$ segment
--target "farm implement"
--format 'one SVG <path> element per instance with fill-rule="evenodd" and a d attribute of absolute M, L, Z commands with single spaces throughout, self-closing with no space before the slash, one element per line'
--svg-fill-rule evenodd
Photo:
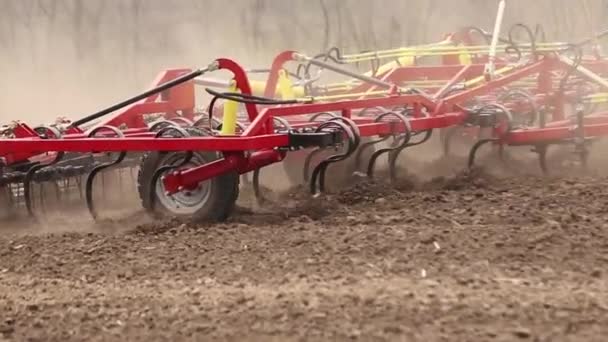
<path fill-rule="evenodd" d="M 373 177 L 378 159 L 387 156 L 390 179 L 398 178 L 398 156 L 408 148 L 425 143 L 438 131 L 445 155 L 449 154 L 457 139 L 468 144 L 468 166 L 474 166 L 476 154 L 482 145 L 492 144 L 500 154 L 509 146 L 531 146 L 538 155 L 541 171 L 548 173 L 547 152 L 550 145 L 572 145 L 582 165 L 586 164 L 590 143 L 608 133 L 608 113 L 597 109 L 598 104 L 608 99 L 607 63 L 597 52 L 586 57 L 582 50 L 605 34 L 575 44 L 543 42 L 539 30 L 534 31 L 523 25 L 513 26 L 506 39 L 500 36 L 502 5 L 493 34 L 474 28 L 463 29 L 434 44 L 346 55 L 336 49 L 311 57 L 295 51 L 286 51 L 277 55 L 269 69 L 248 71 L 231 59 L 221 58 L 200 69 L 172 69 L 160 74 L 149 90 L 98 112 L 74 121 L 61 121 L 49 126 L 32 127 L 19 122 L 6 126 L 0 134 L 0 208 L 9 213 L 22 202 L 30 214 L 36 215 L 36 207 L 70 198 L 77 202 L 83 199 L 94 219 L 100 216 L 96 203 L 100 196 L 94 189 L 95 180 L 107 172 L 108 178 L 124 169 L 137 188 L 138 199 L 150 213 L 189 217 L 201 221 L 227 220 L 233 210 L 243 184 L 251 183 L 257 199 L 264 200 L 260 185 L 260 171 L 267 166 L 282 162 L 293 183 L 307 182 L 311 193 L 316 196 L 326 191 L 329 177 L 346 181 L 355 173 Z M 202 86 L 211 100 L 204 110 L 197 109 L 196 89 Z M 527 42 L 516 41 L 514 34 L 518 29 L 527 35 Z M 229 73 L 229 79 L 209 78 L 210 73 Z M 266 80 L 252 80 L 255 74 L 265 74 Z M 361 71 L 362 64 L 369 64 L 371 70 Z M 102 191 L 111 189 L 108 184 L 101 184 Z M 482 44 L 474 43 L 476 37 L 483 40 Z"/>

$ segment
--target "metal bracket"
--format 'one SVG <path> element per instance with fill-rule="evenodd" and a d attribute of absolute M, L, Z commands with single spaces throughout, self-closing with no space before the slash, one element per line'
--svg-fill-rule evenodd
<path fill-rule="evenodd" d="M 343 142 L 343 132 L 337 131 L 332 132 L 296 131 L 291 131 L 288 133 L 289 141 L 289 147 L 296 149 L 314 147 L 325 147 L 337 145 Z"/>

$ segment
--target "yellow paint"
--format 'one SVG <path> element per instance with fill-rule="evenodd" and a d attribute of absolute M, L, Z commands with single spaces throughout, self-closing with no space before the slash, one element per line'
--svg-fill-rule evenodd
<path fill-rule="evenodd" d="M 234 101 L 230 100 L 226 100 L 223 109 L 223 119 L 221 131 L 221 135 L 234 135 L 236 131 L 237 118 L 238 114 L 238 103 Z M 229 88 L 228 92 L 237 92 L 236 82 L 233 80 Z"/>

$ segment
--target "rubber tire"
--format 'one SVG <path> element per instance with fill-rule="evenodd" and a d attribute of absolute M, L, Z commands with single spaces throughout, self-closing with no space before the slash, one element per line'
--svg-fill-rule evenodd
<path fill-rule="evenodd" d="M 208 180 L 211 184 L 209 197 L 206 204 L 192 214 L 191 219 L 197 222 L 219 222 L 227 220 L 234 210 L 239 193 L 239 176 L 237 172 L 231 172 Z M 151 179 L 156 170 L 163 165 L 160 163 L 166 158 L 169 153 L 165 152 L 149 152 L 142 156 L 137 177 L 137 189 L 143 208 L 152 213 L 161 216 L 169 216 L 185 218 L 185 214 L 182 215 L 173 213 L 164 207 L 157 197 L 153 213 L 149 195 Z M 219 153 L 208 151 L 194 152 L 203 158 L 206 162 L 211 162 L 220 158 Z"/>

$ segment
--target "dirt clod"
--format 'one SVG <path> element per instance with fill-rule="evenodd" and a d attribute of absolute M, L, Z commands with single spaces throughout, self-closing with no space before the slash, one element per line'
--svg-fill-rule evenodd
<path fill-rule="evenodd" d="M 348 189 L 314 198 L 298 190 L 280 196 L 291 200 L 271 202 L 256 210 L 239 210 L 228 223 L 211 225 L 171 220 L 142 224 L 123 231 L 9 236 L 0 237 L 0 317 L 6 317 L 0 325 L 0 336 L 10 339 L 81 340 L 244 340 L 389 340 L 399 337 L 411 340 L 533 340 L 537 331 L 550 340 L 602 340 L 608 321 L 608 300 L 604 295 L 608 262 L 608 211 L 602 199 L 608 197 L 607 178 L 583 177 L 555 180 L 539 178 L 494 178 L 478 170 L 417 184 L 407 190 L 399 190 L 383 182 L 363 179 Z"/>

